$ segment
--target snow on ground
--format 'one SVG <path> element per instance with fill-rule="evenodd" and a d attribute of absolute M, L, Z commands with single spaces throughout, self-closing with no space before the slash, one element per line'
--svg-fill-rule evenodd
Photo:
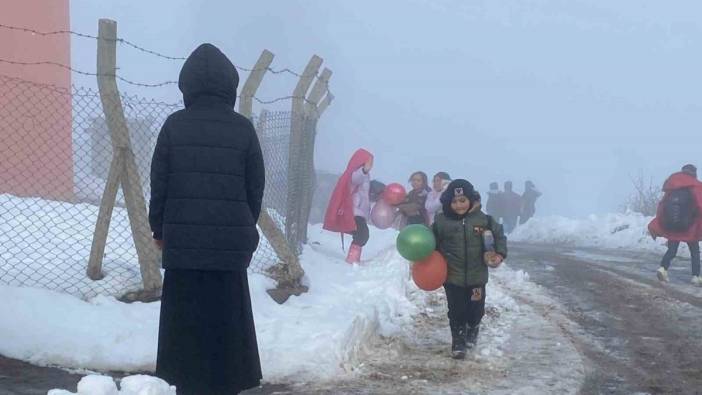
<path fill-rule="evenodd" d="M 120 388 L 119 390 L 113 378 L 108 376 L 96 375 L 89 375 L 81 379 L 77 386 L 77 392 L 73 393 L 68 391 L 55 389 L 49 391 L 47 395 L 176 395 L 176 388 L 158 378 L 146 375 L 137 375 L 125 377 L 120 380 Z"/>
<path fill-rule="evenodd" d="M 65 294 L 40 289 L 0 286 L 0 299 L 13 302 L 0 304 L 0 354 L 39 365 L 53 365 L 69 368 L 79 368 L 97 370 L 141 371 L 154 369 L 155 361 L 159 307 L 158 303 L 145 304 L 141 303 L 126 304 L 106 296 L 99 296 L 87 301 Z"/>
<path fill-rule="evenodd" d="M 568 318 L 564 308 L 540 286 L 530 281 L 528 274 L 521 270 L 515 270 L 504 264 L 500 269 L 492 271 L 491 280 L 494 289 L 500 291 L 509 309 L 506 314 L 501 311 L 501 319 L 511 319 L 513 324 L 508 327 L 509 335 L 502 347 L 505 351 L 502 359 L 491 363 L 500 363 L 499 368 L 504 374 L 504 378 L 485 392 L 493 394 L 577 394 L 586 376 L 585 360 L 572 340 L 572 334 L 580 332 L 580 328 Z M 488 302 L 491 296 L 487 292 Z M 513 262 L 515 267 L 520 262 Z"/>
<path fill-rule="evenodd" d="M 561 246 L 584 247 L 591 247 L 609 249 L 622 249 L 634 251 L 646 251 L 661 254 L 666 251 L 665 238 L 658 238 L 655 242 L 649 234 L 647 227 L 652 218 L 637 213 L 630 212 L 626 213 L 613 213 L 601 215 L 591 215 L 585 218 L 575 219 L 557 216 L 534 217 L 525 224 L 520 226 L 509 236 L 509 240 L 522 242 L 556 244 Z M 681 253 L 689 255 L 688 247 L 683 243 L 680 249 Z"/>
<path fill-rule="evenodd" d="M 97 208 L 88 204 L 72 204 L 0 195 L 0 204 L 8 209 L 0 213 L 0 245 L 12 247 L 0 250 L 0 281 L 8 284 L 0 286 L 0 297 L 13 303 L 0 304 L 0 354 L 36 364 L 91 371 L 151 372 L 155 367 L 159 303 L 122 303 L 104 293 L 109 288 L 138 287 L 138 268 L 128 232 L 127 216 L 123 209 L 115 208 L 112 231 L 107 245 L 105 267 L 106 279 L 96 282 L 83 280 Z M 323 231 L 317 224 L 309 229 L 309 244 L 304 247 L 301 259 L 309 292 L 291 298 L 283 305 L 276 304 L 265 291 L 275 284 L 263 275 L 250 272 L 250 285 L 264 378 L 268 382 L 293 382 L 335 380 L 341 377 L 352 377 L 363 370 L 364 356 L 371 355 L 374 340 L 405 336 L 436 294 L 417 290 L 409 275 L 409 264 L 394 250 L 396 231 L 371 229 L 370 243 L 364 248 L 361 266 L 351 266 L 345 263 L 339 235 Z M 480 346 L 474 356 L 474 362 L 486 366 L 502 367 L 514 337 L 514 330 L 524 318 L 524 309 L 511 295 L 514 286 L 525 283 L 523 274 L 505 268 L 493 272 L 496 280 L 488 285 L 487 316 Z M 441 351 L 448 346 L 448 327 L 436 329 Z M 549 223 L 534 220 L 518 232 L 533 227 L 538 231 Z M 86 389 L 103 379 L 86 378 Z M 126 387 L 122 382 L 122 394 L 138 393 Z M 21 277 L 27 272 L 36 273 L 36 277 Z M 44 272 L 53 274 L 48 283 Z M 539 319 L 531 313 L 527 321 Z M 619 232 L 631 233 L 634 227 Z M 262 239 L 262 248 L 266 248 L 266 240 Z M 569 228 L 561 223 L 561 230 Z"/>
<path fill-rule="evenodd" d="M 513 296 L 536 295 L 535 301 L 544 302 L 541 291 L 528 280 L 528 275 L 504 265 L 493 271 L 488 287 L 487 314 L 483 322 L 479 346 L 465 361 L 455 361 L 449 357 L 450 339 L 443 291 L 423 292 L 407 282 L 404 274 L 406 296 L 414 303 L 410 308 L 416 316 L 409 318 L 406 311 L 396 310 L 399 319 L 393 320 L 380 308 L 376 314 L 353 319 L 346 332 L 332 338 L 326 331 L 337 325 L 327 320 L 304 324 L 308 320 L 320 319 L 313 311 L 319 309 L 320 301 L 305 307 L 305 316 L 294 316 L 300 309 L 266 311 L 276 323 L 272 325 L 257 323 L 259 335 L 264 334 L 259 343 L 264 359 L 286 358 L 277 362 L 279 370 L 290 364 L 298 373 L 279 371 L 280 375 L 274 380 L 293 384 L 300 392 L 381 393 L 429 393 L 446 394 L 461 393 L 520 394 L 543 393 L 575 393 L 583 378 L 583 365 L 580 356 L 556 326 L 545 321 L 528 305 Z M 110 377 L 94 375 L 82 378 L 77 395 L 173 395 L 173 389 L 164 382 L 150 376 L 131 376 L 121 380 L 121 393 Z M 370 276 L 384 279 L 373 262 L 366 261 L 364 266 L 349 269 L 350 276 L 342 270 L 334 273 L 351 280 L 370 281 Z M 382 240 L 390 240 L 391 234 L 374 238 L 378 243 L 369 247 L 370 252 L 380 259 L 394 253 L 383 247 Z M 327 292 L 316 295 L 319 299 L 333 298 L 321 310 L 332 309 L 340 319 L 354 313 L 339 312 L 333 301 L 338 299 Z M 314 327 L 316 332 L 301 337 L 299 330 L 289 330 L 291 321 L 296 326 Z M 350 302 L 343 307 L 356 311 L 361 307 L 351 299 L 368 300 L 351 294 Z M 332 238 L 314 231 L 312 238 L 319 248 L 322 240 Z M 264 344 L 272 341 L 281 347 L 276 355 Z M 264 360 L 264 376 L 271 382 L 270 364 Z M 53 390 L 47 395 L 74 395 L 64 390 Z M 290 341 L 270 340 L 287 334 L 291 335 Z M 327 244 L 322 249 L 342 257 Z M 380 291 L 370 297 L 388 297 Z M 303 297 L 299 297 L 297 303 L 310 303 Z M 326 347 L 330 347 L 342 353 L 329 353 Z M 317 272 L 309 280 L 314 284 Z M 554 359 L 563 362 L 554 367 Z M 394 377 L 400 384 L 385 378 Z M 393 304 L 386 300 L 386 308 Z"/>
<path fill-rule="evenodd" d="M 319 226 L 312 226 L 308 233 L 310 244 L 306 246 L 301 259 L 306 275 L 305 281 L 309 287 L 309 292 L 298 297 L 293 296 L 283 305 L 276 304 L 265 292 L 266 285 L 261 280 L 252 287 L 257 332 L 266 381 L 280 381 L 318 378 L 326 379 L 350 370 L 363 353 L 369 338 L 382 334 L 393 334 L 411 322 L 416 307 L 407 297 L 409 265 L 393 249 L 396 232 L 372 230 L 370 243 L 364 250 L 365 259 L 362 266 L 351 266 L 345 263 L 338 234 L 323 232 Z"/>
<path fill-rule="evenodd" d="M 92 238 L 99 207 L 88 204 L 75 204 L 32 198 L 22 198 L 0 193 L 0 273 L 0 281 L 6 285 L 35 286 L 87 297 L 91 297 L 109 292 L 134 290 L 139 287 L 141 280 L 128 221 L 126 210 L 116 207 L 113 214 L 111 227 L 108 237 L 103 265 L 104 279 L 97 281 L 90 280 L 85 274 L 92 243 Z"/>
<path fill-rule="evenodd" d="M 366 260 L 361 267 L 347 265 L 343 260 L 338 235 L 322 232 L 319 227 L 312 227 L 309 232 L 313 247 L 307 246 L 301 257 L 310 291 L 298 297 L 293 296 L 283 305 L 276 304 L 265 291 L 275 284 L 263 275 L 251 274 L 250 280 L 259 344 L 265 378 L 269 381 L 283 381 L 287 378 L 315 377 L 320 378 L 330 377 L 344 372 L 357 361 L 368 338 L 381 334 L 392 334 L 411 321 L 417 307 L 407 298 L 408 265 L 392 248 L 396 234 L 392 231 L 373 231 L 373 241 L 365 251 Z M 41 289 L 0 286 L 0 297 L 14 302 L 0 305 L 0 354 L 38 364 L 104 371 L 152 371 L 155 365 L 159 303 L 141 303 L 125 304 L 107 296 L 98 296 L 87 301 L 69 295 Z"/>

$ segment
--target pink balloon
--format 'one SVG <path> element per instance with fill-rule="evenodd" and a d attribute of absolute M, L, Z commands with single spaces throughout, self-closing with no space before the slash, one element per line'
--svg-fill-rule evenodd
<path fill-rule="evenodd" d="M 397 209 L 393 207 L 383 200 L 379 200 L 373 207 L 371 211 L 371 221 L 377 228 L 382 229 L 386 229 L 392 226 L 396 216 Z"/>

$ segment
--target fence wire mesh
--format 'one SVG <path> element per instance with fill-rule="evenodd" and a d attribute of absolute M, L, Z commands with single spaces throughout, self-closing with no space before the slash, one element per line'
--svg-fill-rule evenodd
<path fill-rule="evenodd" d="M 68 90 L 0 75 L 0 283 L 15 286 L 28 286 L 55 290 L 86 298 L 101 295 L 119 295 L 142 288 L 140 268 L 123 194 L 120 187 L 112 215 L 103 261 L 103 278 L 96 281 L 89 279 L 86 274 L 100 204 L 104 191 L 113 153 L 110 134 L 103 112 L 99 93 L 92 89 L 77 87 Z M 264 208 L 287 239 L 288 247 L 299 253 L 303 239 L 285 234 L 286 222 L 289 215 L 288 186 L 291 180 L 307 186 L 313 174 L 288 174 L 289 152 L 292 117 L 290 112 L 264 112 L 253 119 L 262 145 L 267 176 Z M 151 158 L 160 126 L 169 114 L 181 108 L 182 104 L 165 103 L 129 95 L 121 95 L 132 147 L 146 203 L 149 199 L 149 174 Z M 248 271 L 275 277 L 275 266 L 283 263 L 268 239 L 262 233 L 261 242 Z M 294 214 L 294 221 L 301 221 L 299 214 Z"/>

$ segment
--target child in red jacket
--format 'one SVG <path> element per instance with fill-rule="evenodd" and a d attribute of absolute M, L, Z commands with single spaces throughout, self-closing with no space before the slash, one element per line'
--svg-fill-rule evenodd
<path fill-rule="evenodd" d="M 323 228 L 330 231 L 351 234 L 353 238 L 346 260 L 349 264 L 359 263 L 362 251 L 369 238 L 369 232 L 367 221 L 370 215 L 370 171 L 373 165 L 373 154 L 363 149 L 358 149 L 350 160 L 345 171 L 339 179 L 330 199 L 324 221 Z"/>
<path fill-rule="evenodd" d="M 658 280 L 668 282 L 668 275 L 667 271 L 670 266 L 672 259 L 676 256 L 680 242 L 686 242 L 690 250 L 692 269 L 692 284 L 702 287 L 702 279 L 700 275 L 700 251 L 699 242 L 702 238 L 702 184 L 697 178 L 697 168 L 693 165 L 689 164 L 682 167 L 681 172 L 675 173 L 668 178 L 663 186 L 664 196 L 659 204 L 656 216 L 651 222 L 648 227 L 650 233 L 654 239 L 659 236 L 668 239 L 667 245 L 668 249 L 661 261 L 661 265 L 657 271 Z"/>

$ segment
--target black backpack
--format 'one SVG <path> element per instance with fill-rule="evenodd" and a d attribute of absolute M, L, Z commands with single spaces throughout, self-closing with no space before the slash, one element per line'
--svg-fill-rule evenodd
<path fill-rule="evenodd" d="M 683 232 L 689 229 L 694 222 L 697 214 L 694 197 L 690 188 L 682 188 L 671 191 L 668 197 L 664 200 L 662 210 L 662 225 L 665 230 L 675 232 Z"/>

